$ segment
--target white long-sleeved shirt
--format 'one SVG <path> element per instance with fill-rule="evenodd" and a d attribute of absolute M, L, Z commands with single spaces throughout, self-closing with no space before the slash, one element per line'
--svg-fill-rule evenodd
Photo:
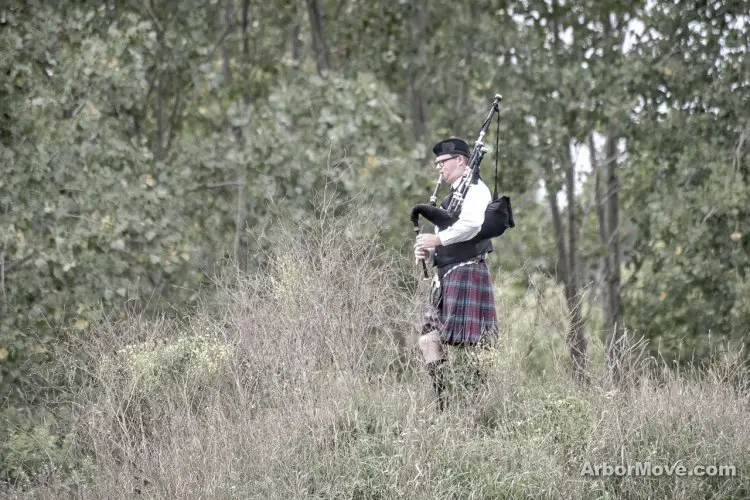
<path fill-rule="evenodd" d="M 451 226 L 442 231 L 435 229 L 435 233 L 439 236 L 442 245 L 444 246 L 463 241 L 467 241 L 478 234 L 484 221 L 485 212 L 489 204 L 492 200 L 491 193 L 486 184 L 481 179 L 475 184 L 471 184 L 466 194 L 458 220 Z M 461 179 L 460 178 L 451 185 L 454 189 L 458 187 Z"/>

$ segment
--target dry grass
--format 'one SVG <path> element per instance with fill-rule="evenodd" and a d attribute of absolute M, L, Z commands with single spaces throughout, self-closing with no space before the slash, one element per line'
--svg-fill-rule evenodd
<path fill-rule="evenodd" d="M 456 394 L 449 411 L 439 416 L 432 405 L 430 387 L 413 347 L 424 285 L 410 292 L 396 278 L 415 271 L 375 246 L 376 230 L 351 223 L 359 218 L 323 218 L 304 228 L 282 228 L 271 268 L 247 276 L 232 272 L 217 279 L 217 291 L 201 310 L 180 321 L 133 319 L 117 324 L 101 325 L 95 336 L 75 346 L 79 356 L 59 359 L 64 371 L 78 370 L 84 376 L 65 400 L 66 458 L 75 473 L 59 465 L 1 492 L 9 498 L 339 498 L 343 499 L 522 498 L 745 498 L 749 496 L 750 442 L 747 395 L 739 389 L 746 373 L 740 361 L 726 361 L 699 377 L 644 369 L 627 391 L 608 391 L 596 383 L 583 389 L 568 382 L 558 295 L 533 292 L 520 297 L 504 293 L 506 276 L 497 276 L 499 310 L 503 312 L 503 343 L 482 358 L 489 378 L 487 390 L 477 395 Z M 618 464 L 650 461 L 654 464 L 735 465 L 737 477 L 581 477 L 585 462 Z M 601 343 L 593 339 L 592 373 L 599 379 Z"/>

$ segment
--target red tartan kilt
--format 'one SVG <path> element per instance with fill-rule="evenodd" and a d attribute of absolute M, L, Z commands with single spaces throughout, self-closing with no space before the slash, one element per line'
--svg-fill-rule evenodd
<path fill-rule="evenodd" d="M 489 270 L 485 262 L 477 262 L 456 267 L 446 273 L 441 282 L 441 292 L 442 298 L 438 310 L 429 311 L 425 318 L 425 330 L 439 326 L 442 341 L 446 344 L 459 345 L 484 343 L 495 340 L 497 333 L 497 320 L 493 290 Z M 434 324 L 438 316 L 440 325 Z"/>

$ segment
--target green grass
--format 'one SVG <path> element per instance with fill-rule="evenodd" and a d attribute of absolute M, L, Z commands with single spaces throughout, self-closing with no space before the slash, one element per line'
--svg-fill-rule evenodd
<path fill-rule="evenodd" d="M 46 380 L 76 380 L 57 389 L 40 422 L 23 424 L 6 410 L 2 450 L 5 498 L 169 498 L 464 499 L 747 498 L 750 494 L 750 431 L 747 395 L 741 390 L 746 374 L 739 358 L 718 360 L 713 368 L 696 374 L 655 369 L 655 363 L 636 363 L 625 389 L 615 390 L 606 385 L 600 336 L 590 335 L 590 385 L 582 388 L 569 381 L 565 343 L 565 310 L 558 291 L 552 285 L 542 294 L 536 287 L 516 296 L 508 292 L 513 275 L 495 275 L 502 318 L 502 343 L 480 358 L 488 380 L 485 390 L 468 394 L 455 389 L 447 412 L 436 413 L 428 380 L 417 354 L 414 335 L 424 288 L 411 293 L 391 284 L 393 275 L 403 271 L 386 258 L 368 260 L 357 237 L 345 238 L 335 225 L 307 246 L 289 245 L 272 276 L 223 276 L 216 293 L 203 309 L 180 321 L 129 319 L 120 323 L 98 325 L 96 334 L 60 348 Z M 627 464 L 639 461 L 663 465 L 735 465 L 737 477 L 581 477 L 584 464 Z M 587 326 L 596 331 L 594 316 Z"/>

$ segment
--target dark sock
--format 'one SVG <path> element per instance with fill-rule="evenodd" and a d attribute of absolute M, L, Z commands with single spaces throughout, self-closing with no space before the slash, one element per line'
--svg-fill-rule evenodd
<path fill-rule="evenodd" d="M 445 408 L 445 396 L 444 391 L 445 385 L 442 367 L 444 360 L 438 360 L 427 364 L 428 373 L 431 379 L 436 394 L 438 407 L 439 411 L 443 411 Z"/>

